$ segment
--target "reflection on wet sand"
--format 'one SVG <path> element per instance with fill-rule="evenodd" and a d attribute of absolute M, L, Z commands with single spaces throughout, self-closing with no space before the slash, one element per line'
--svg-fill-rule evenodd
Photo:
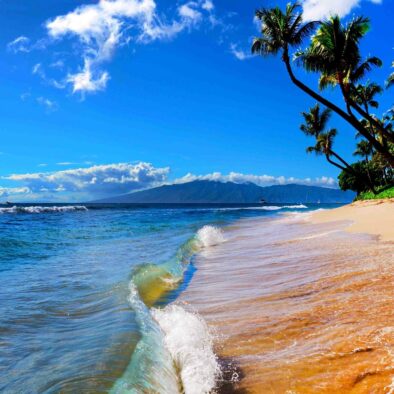
<path fill-rule="evenodd" d="M 196 259 L 197 272 L 181 300 L 191 304 L 206 319 L 217 335 L 217 352 L 221 358 L 232 361 L 241 368 L 243 377 L 234 386 L 240 392 L 259 393 L 394 393 L 394 321 L 393 298 L 394 293 L 393 244 L 380 242 L 372 236 L 348 234 L 342 231 L 346 223 L 310 224 L 303 214 L 274 219 L 245 220 L 226 232 L 226 243 L 207 250 Z M 240 372 L 234 372 L 234 379 Z"/>

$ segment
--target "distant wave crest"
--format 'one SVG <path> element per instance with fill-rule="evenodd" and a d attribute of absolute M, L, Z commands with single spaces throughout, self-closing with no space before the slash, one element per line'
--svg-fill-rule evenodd
<path fill-rule="evenodd" d="M 214 210 L 225 211 L 249 210 L 255 210 L 274 211 L 284 209 L 305 209 L 309 208 L 306 205 L 302 204 L 297 204 L 295 205 L 285 205 L 281 206 L 271 205 L 258 206 L 250 207 L 230 207 L 218 208 L 214 208 Z"/>
<path fill-rule="evenodd" d="M 87 207 L 83 206 L 75 205 L 77 206 L 20 206 L 6 207 L 0 208 L 0 214 L 11 213 L 32 213 L 30 214 L 39 213 L 49 213 L 60 212 L 83 211 L 88 211 Z"/>

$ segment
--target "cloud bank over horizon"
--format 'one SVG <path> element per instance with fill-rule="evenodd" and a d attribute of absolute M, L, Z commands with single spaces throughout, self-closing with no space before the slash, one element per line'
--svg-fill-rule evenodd
<path fill-rule="evenodd" d="M 163 185 L 184 183 L 196 180 L 208 180 L 224 182 L 246 183 L 251 182 L 260 186 L 281 185 L 292 183 L 333 188 L 337 187 L 336 181 L 333 177 L 301 178 L 252 174 L 245 174 L 234 172 L 227 174 L 222 174 L 218 172 L 202 175 L 196 175 L 189 173 L 182 177 L 174 179 L 169 179 L 170 167 L 154 167 L 151 163 L 139 162 L 137 163 L 118 163 L 102 165 L 95 165 L 83 168 L 68 169 L 59 171 L 18 174 L 13 174 L 0 178 L 9 183 L 14 182 L 19 185 L 13 187 L 0 187 L 0 197 L 10 199 L 14 201 L 86 201 L 111 196 L 119 195 Z"/>

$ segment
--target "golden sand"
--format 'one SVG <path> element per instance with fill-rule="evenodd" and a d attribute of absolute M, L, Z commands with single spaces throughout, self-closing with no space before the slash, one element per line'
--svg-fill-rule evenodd
<path fill-rule="evenodd" d="M 332 210 L 319 212 L 312 216 L 312 220 L 317 223 L 322 223 L 345 220 L 351 221 L 351 223 L 346 230 L 354 233 L 368 233 L 378 235 L 382 241 L 394 241 L 394 199 L 387 199 L 385 200 L 372 200 L 360 201 Z"/>
<path fill-rule="evenodd" d="M 394 244 L 390 241 L 390 222 L 394 224 L 394 206 L 392 202 L 378 203 L 357 204 L 331 211 L 314 214 L 312 219 L 306 215 L 284 217 L 278 220 L 246 220 L 226 232 L 227 241 L 202 253 L 196 263 L 198 269 L 189 287 L 180 299 L 192 305 L 205 318 L 216 333 L 217 354 L 232 365 L 233 390 L 242 393 L 394 393 Z M 382 220 L 389 224 L 381 235 L 381 240 L 369 235 L 346 233 L 351 220 L 351 231 L 371 230 L 374 235 L 379 227 L 372 224 L 377 220 Z"/>

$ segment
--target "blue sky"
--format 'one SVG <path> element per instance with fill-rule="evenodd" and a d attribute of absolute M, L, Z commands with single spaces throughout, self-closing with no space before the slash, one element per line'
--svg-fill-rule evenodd
<path fill-rule="evenodd" d="M 0 1 L 2 26 L 0 76 L 1 121 L 0 126 L 0 198 L 17 201 L 38 200 L 82 200 L 127 192 L 170 182 L 180 182 L 200 177 L 219 180 L 252 181 L 262 185 L 291 182 L 335 186 L 337 171 L 322 158 L 305 155 L 305 147 L 312 142 L 299 131 L 300 113 L 314 103 L 290 83 L 279 58 L 251 57 L 249 50 L 252 38 L 259 33 L 253 18 L 256 7 L 286 4 L 273 1 L 197 0 L 191 1 L 144 0 L 58 1 L 49 3 L 42 0 Z M 346 17 L 361 13 L 371 17 L 372 28 L 363 44 L 363 53 L 379 56 L 385 62 L 382 68 L 370 76 L 382 83 L 391 70 L 390 65 L 394 58 L 394 37 L 392 33 L 393 0 L 327 0 L 321 1 L 305 0 L 303 6 L 307 18 L 322 18 L 335 11 Z M 337 150 L 350 160 L 354 145 L 354 132 L 333 116 L 332 125 L 338 128 Z M 393 104 L 391 91 L 382 96 L 382 111 Z M 297 70 L 299 76 L 314 87 L 316 82 L 313 76 Z"/>

